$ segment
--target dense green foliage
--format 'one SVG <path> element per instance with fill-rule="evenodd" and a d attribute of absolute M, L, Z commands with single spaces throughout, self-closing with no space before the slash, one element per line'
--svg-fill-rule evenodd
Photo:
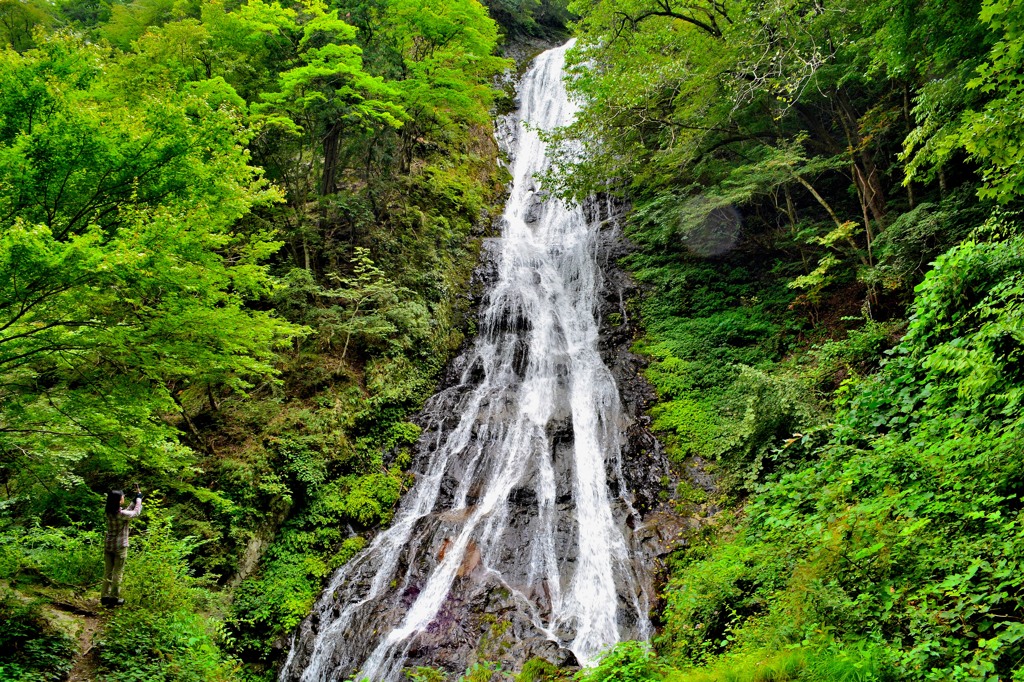
<path fill-rule="evenodd" d="M 366 532 L 388 521 L 403 490 L 418 427 L 406 421 L 430 392 L 447 358 L 463 341 L 467 302 L 462 294 L 504 187 L 490 130 L 495 77 L 511 65 L 496 55 L 502 29 L 477 0 L 175 2 L 171 1 L 0 3 L 0 531 L 0 580 L 5 581 L 3 679 L 60 679 L 71 667 L 78 611 L 91 612 L 102 574 L 102 492 L 138 481 L 148 495 L 127 562 L 123 607 L 104 622 L 86 665 L 109 680 L 223 680 L 267 677 L 278 662 L 276 644 L 304 617 L 327 575 L 362 547 Z M 542 2 L 505 16 L 504 30 L 547 31 L 565 17 L 557 3 Z"/>
<path fill-rule="evenodd" d="M 615 649 L 583 680 L 1010 680 L 1024 676 L 1020 444 L 1024 442 L 1023 230 L 1019 219 L 1022 21 L 1019 3 L 912 0 L 825 3 L 584 0 L 570 6 L 580 15 L 572 85 L 585 103 L 577 125 L 557 137 L 588 139 L 587 155 L 565 157 L 572 171 L 561 178 L 567 194 L 611 190 L 634 203 L 627 229 L 638 250 L 625 261 L 648 290 L 633 307 L 646 329 L 635 348 L 653 358 L 647 374 L 660 396 L 651 413 L 673 460 L 715 473 L 715 490 L 682 482 L 672 502 L 682 513 L 707 518 L 672 559 L 653 651 L 628 642 Z"/>
<path fill-rule="evenodd" d="M 132 560 L 127 565 L 122 591 L 127 604 L 109 619 L 99 651 L 100 668 L 103 679 L 124 681 L 161 680 L 191 681 L 229 679 L 237 663 L 224 655 L 218 646 L 219 633 L 215 629 L 216 621 L 205 617 L 217 605 L 218 595 L 209 590 L 210 580 L 196 579 L 187 559 L 195 548 L 194 538 L 179 539 L 174 536 L 171 518 L 160 510 L 150 510 L 145 534 L 132 547 Z"/>

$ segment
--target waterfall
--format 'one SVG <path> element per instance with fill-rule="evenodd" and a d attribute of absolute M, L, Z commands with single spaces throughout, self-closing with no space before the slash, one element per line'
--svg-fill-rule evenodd
<path fill-rule="evenodd" d="M 637 521 L 622 476 L 620 437 L 625 424 L 615 380 L 599 354 L 597 304 L 602 282 L 598 259 L 598 226 L 589 224 L 582 208 L 545 195 L 534 178 L 551 164 L 539 132 L 570 124 L 576 111 L 562 81 L 565 52 L 572 43 L 540 54 L 522 80 L 516 134 L 510 145 L 513 182 L 497 244 L 497 275 L 480 311 L 477 338 L 456 364 L 462 371 L 454 385 L 432 397 L 424 411 L 428 425 L 418 447 L 415 485 L 401 503 L 392 525 L 336 574 L 293 639 L 280 680 L 398 680 L 411 658 L 430 661 L 438 647 L 467 652 L 478 644 L 489 621 L 479 620 L 478 609 L 489 609 L 510 621 L 517 642 L 536 651 L 568 651 L 585 666 L 621 639 L 648 637 L 648 596 L 635 564 L 629 526 Z"/>

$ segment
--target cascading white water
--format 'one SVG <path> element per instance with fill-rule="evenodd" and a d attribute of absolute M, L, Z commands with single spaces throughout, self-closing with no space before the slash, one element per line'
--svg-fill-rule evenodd
<path fill-rule="evenodd" d="M 505 211 L 497 277 L 480 317 L 480 332 L 468 354 L 460 383 L 432 400 L 444 403 L 439 416 L 453 426 L 428 430 L 415 486 L 403 501 L 392 526 L 377 536 L 368 548 L 336 573 L 292 647 L 280 679 L 310 681 L 343 679 L 358 668 L 357 679 L 397 680 L 412 644 L 438 618 L 456 583 L 469 580 L 497 583 L 514 596 L 537 631 L 571 651 L 585 665 L 624 636 L 645 638 L 649 633 L 647 594 L 632 565 L 625 517 L 632 513 L 621 476 L 620 449 L 621 412 L 617 387 L 598 350 L 597 299 L 602 280 L 597 261 L 597 227 L 588 224 L 583 209 L 543 195 L 534 177 L 551 163 L 539 132 L 569 124 L 576 113 L 562 82 L 564 55 L 571 44 L 540 54 L 520 84 L 519 130 L 511 147 L 513 183 Z M 371 632 L 361 622 L 389 609 L 399 615 L 389 631 Z M 553 424 L 572 424 L 561 452 L 572 460 L 560 461 L 551 433 Z M 529 515 L 509 503 L 517 496 L 529 498 Z M 511 539 L 512 527 L 528 544 Z"/>

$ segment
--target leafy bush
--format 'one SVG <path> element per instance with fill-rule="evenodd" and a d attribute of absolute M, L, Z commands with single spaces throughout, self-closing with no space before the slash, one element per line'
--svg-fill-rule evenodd
<path fill-rule="evenodd" d="M 171 520 L 162 510 L 151 504 L 147 507 L 146 531 L 136 535 L 129 550 L 122 590 L 125 605 L 115 612 L 104 628 L 99 648 L 101 679 L 119 682 L 213 682 L 231 679 L 235 663 L 223 654 L 218 645 L 220 621 L 204 615 L 216 601 L 206 582 L 193 576 L 187 558 L 196 546 L 191 538 L 176 539 Z"/>
<path fill-rule="evenodd" d="M 37 523 L 29 527 L 9 526 L 0 533 L 0 578 L 12 578 L 20 572 L 27 571 L 40 576 L 54 586 L 82 589 L 97 584 L 102 577 L 102 531 L 89 529 L 80 524 L 64 527 L 42 527 Z"/>
<path fill-rule="evenodd" d="M 844 647 L 834 642 L 819 648 L 800 646 L 773 652 L 759 650 L 738 652 L 721 658 L 714 665 L 704 668 L 691 668 L 672 672 L 666 677 L 673 682 L 793 682 L 797 681 L 816 682 L 880 682 L 894 679 L 883 652 L 869 643 L 859 642 L 856 646 Z"/>
<path fill-rule="evenodd" d="M 654 428 L 659 433 L 670 457 L 678 462 L 694 455 L 718 464 L 719 486 L 727 493 L 753 489 L 797 451 L 780 449 L 783 440 L 799 432 L 811 429 L 822 420 L 814 398 L 799 380 L 770 367 L 788 345 L 792 321 L 779 312 L 791 298 L 781 278 L 738 263 L 746 261 L 741 256 L 716 264 L 691 257 L 658 253 L 636 253 L 625 260 L 639 279 L 652 287 L 640 305 L 646 335 L 635 344 L 635 350 L 654 357 L 645 374 L 658 393 L 659 401 L 651 410 Z M 641 217 L 631 228 L 633 234 L 643 234 L 646 227 Z"/>
<path fill-rule="evenodd" d="M 406 675 L 411 682 L 445 682 L 447 679 L 447 674 L 439 669 L 425 666 L 421 666 L 404 671 Z"/>
<path fill-rule="evenodd" d="M 541 658 L 532 658 L 525 663 L 519 673 L 515 678 L 516 682 L 545 682 L 553 680 L 563 679 L 566 675 L 558 668 L 551 663 Z"/>
<path fill-rule="evenodd" d="M 344 477 L 323 486 L 314 493 L 305 510 L 287 523 L 274 544 L 268 551 L 259 572 L 243 581 L 236 590 L 228 626 L 234 651 L 248 658 L 264 659 L 270 652 L 272 643 L 295 627 L 308 614 L 325 578 L 358 552 L 366 543 L 360 536 L 347 537 L 351 523 L 373 525 L 389 518 L 402 487 L 401 473 L 394 469 L 387 473 Z"/>
<path fill-rule="evenodd" d="M 930 263 L 951 245 L 957 243 L 968 236 L 973 227 L 985 219 L 985 207 L 972 200 L 972 187 L 963 187 L 944 198 L 940 203 L 922 202 L 907 212 L 899 215 L 876 240 L 874 246 L 878 261 L 875 268 L 867 277 L 889 290 L 904 288 L 920 280 Z"/>
<path fill-rule="evenodd" d="M 55 628 L 42 611 L 40 601 L 24 601 L 7 588 L 0 591 L 0 640 L 0 682 L 58 682 L 66 678 L 71 669 L 71 662 L 77 647 L 73 638 Z"/>
<path fill-rule="evenodd" d="M 581 671 L 576 678 L 578 682 L 655 682 L 664 679 L 662 668 L 649 645 L 645 643 L 633 641 L 627 641 L 618 644 L 592 668 Z"/>
<path fill-rule="evenodd" d="M 678 563 L 667 591 L 666 626 L 658 645 L 671 662 L 681 665 L 713 663 L 704 679 L 744 679 L 725 674 L 744 656 L 764 659 L 789 646 L 810 647 L 800 671 L 785 679 L 944 679 L 955 680 L 1010 679 L 1024 656 L 1024 602 L 1016 586 L 1024 558 L 1019 501 L 1024 492 L 1020 445 L 1024 440 L 1024 372 L 1020 371 L 1024 309 L 1024 238 L 1001 242 L 965 243 L 942 256 L 920 286 L 907 333 L 878 373 L 846 382 L 840 393 L 840 410 L 824 444 L 810 443 L 810 458 L 788 461 L 793 468 L 779 471 L 747 504 L 739 531 L 703 555 Z"/>
<path fill-rule="evenodd" d="M 811 430 L 820 420 L 819 409 L 800 381 L 746 366 L 730 366 L 718 384 L 706 388 L 703 384 L 713 372 L 701 372 L 699 364 L 682 362 L 673 357 L 652 366 L 648 373 L 654 380 L 663 400 L 651 410 L 654 428 L 661 432 L 669 455 L 678 462 L 693 455 L 721 463 L 720 484 L 723 488 L 753 490 L 765 477 L 791 458 L 794 452 L 780 449 L 781 442 L 796 432 Z"/>
<path fill-rule="evenodd" d="M 212 682 L 231 679 L 232 664 L 226 660 L 217 646 L 210 622 L 201 615 L 184 610 L 156 613 L 140 610 L 121 610 L 107 625 L 100 654 L 102 680 L 121 682 Z"/>
<path fill-rule="evenodd" d="M 350 277 L 335 277 L 337 288 L 326 287 L 317 283 L 308 270 L 296 268 L 290 271 L 285 279 L 289 284 L 277 293 L 276 306 L 293 319 L 311 325 L 317 334 L 319 350 L 340 350 L 343 358 L 355 345 L 364 351 L 400 353 L 425 340 L 429 329 L 429 313 L 415 292 L 397 285 L 375 264 L 368 248 L 356 247 L 353 262 L 354 274 Z"/>
<path fill-rule="evenodd" d="M 736 638 L 736 631 L 746 618 L 759 615 L 767 609 L 770 597 L 785 582 L 786 566 L 762 546 L 738 538 L 713 549 L 706 558 L 678 564 L 665 591 L 666 602 L 663 617 L 665 625 L 658 639 L 659 649 L 666 658 L 677 665 L 690 665 L 708 662 L 713 656 L 729 649 Z"/>
<path fill-rule="evenodd" d="M 813 381 L 818 387 L 827 391 L 834 390 L 843 380 L 866 375 L 877 369 L 885 351 L 891 348 L 905 329 L 904 321 L 880 322 L 865 320 L 862 328 L 849 330 L 845 339 L 827 341 L 816 347 L 812 354 L 818 363 L 813 373 Z"/>

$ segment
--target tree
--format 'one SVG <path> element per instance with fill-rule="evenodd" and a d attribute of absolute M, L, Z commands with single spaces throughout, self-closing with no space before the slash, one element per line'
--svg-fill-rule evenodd
<path fill-rule="evenodd" d="M 244 145 L 248 138 L 237 96 L 222 80 L 201 81 L 183 89 L 149 80 L 144 91 L 133 91 L 122 63 L 103 49 L 60 36 L 23 55 L 3 54 L 0 145 L 0 362 L 0 454 L 5 482 L 30 486 L 32 471 L 38 481 L 71 482 L 85 470 L 119 472 L 127 466 L 178 471 L 191 463 L 190 450 L 178 444 L 181 392 L 213 386 L 244 389 L 254 377 L 272 378 L 275 347 L 300 330 L 268 313 L 247 309 L 245 301 L 268 292 L 274 284 L 261 262 L 281 245 L 268 234 L 239 234 L 232 225 L 253 206 L 277 198 L 248 161 Z"/>
<path fill-rule="evenodd" d="M 982 177 L 984 184 L 979 196 L 1006 203 L 1024 195 L 1024 85 L 1024 8 L 1018 3 L 1005 0 L 984 0 L 980 18 L 999 38 L 990 49 L 986 62 L 978 67 L 977 76 L 969 82 L 968 87 L 993 98 L 980 109 L 966 112 L 957 139 L 971 156 L 983 164 Z"/>
<path fill-rule="evenodd" d="M 319 196 L 335 193 L 338 174 L 341 139 L 346 132 L 380 125 L 399 128 L 406 113 L 395 101 L 398 92 L 381 78 L 372 76 L 364 71 L 359 47 L 350 43 L 356 35 L 356 29 L 338 18 L 336 9 L 328 12 L 318 5 L 311 7 L 314 16 L 303 25 L 303 36 L 299 44 L 299 65 L 280 74 L 279 89 L 263 95 L 266 104 L 258 110 L 284 114 L 296 123 L 293 132 L 304 134 L 311 146 L 318 142 L 322 148 Z"/>
<path fill-rule="evenodd" d="M 52 10 L 44 3 L 33 0 L 0 0 L 0 47 L 9 47 L 18 51 L 23 51 L 33 46 L 33 31 L 38 27 L 50 26 L 53 22 Z"/>
<path fill-rule="evenodd" d="M 436 145 L 448 148 L 457 147 L 466 136 L 462 133 L 467 127 L 486 125 L 490 118 L 489 106 L 493 98 L 492 78 L 508 66 L 509 62 L 492 55 L 497 42 L 497 27 L 488 17 L 486 9 L 476 0 L 396 0 L 389 5 L 383 18 L 391 35 L 398 37 L 395 48 L 401 56 L 401 76 L 395 84 L 410 120 L 401 130 L 401 154 L 403 170 L 408 171 L 418 142 L 425 139 Z"/>

